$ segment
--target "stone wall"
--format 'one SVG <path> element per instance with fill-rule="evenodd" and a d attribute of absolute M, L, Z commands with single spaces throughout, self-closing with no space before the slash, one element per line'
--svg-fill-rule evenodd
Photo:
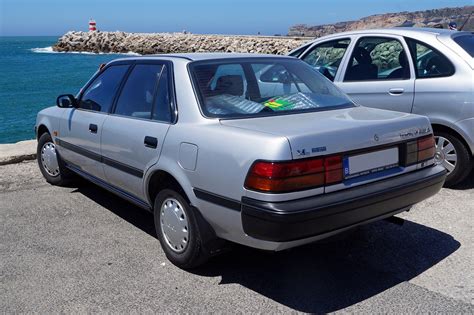
<path fill-rule="evenodd" d="M 136 33 L 114 32 L 77 32 L 71 31 L 62 36 L 59 40 L 53 47 L 53 51 L 64 52 L 80 51 L 100 53 L 99 52 L 107 53 L 111 52 L 118 53 L 124 53 L 133 52 L 145 55 L 148 54 L 171 53 L 204 52 L 231 52 L 254 53 L 277 54 L 286 54 L 293 49 L 298 47 L 310 39 L 303 38 L 252 36 L 199 35 L 195 34 L 171 33 Z"/>

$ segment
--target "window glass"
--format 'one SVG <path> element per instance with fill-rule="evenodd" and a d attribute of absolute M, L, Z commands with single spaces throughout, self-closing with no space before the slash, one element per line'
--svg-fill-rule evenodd
<path fill-rule="evenodd" d="M 240 96 L 244 96 L 246 92 L 246 88 L 247 84 L 242 66 L 239 64 L 224 64 L 218 66 L 214 75 L 211 81 L 211 88 L 215 91 L 225 90 L 229 93 L 233 95 Z"/>
<path fill-rule="evenodd" d="M 416 74 L 417 78 L 429 78 L 451 76 L 454 72 L 454 67 L 447 57 L 446 57 L 441 53 L 427 44 L 408 38 L 406 38 L 414 63 L 416 67 Z"/>
<path fill-rule="evenodd" d="M 84 92 L 79 103 L 79 107 L 85 109 L 103 112 L 108 112 L 111 106 L 119 86 L 129 66 L 127 65 L 118 65 L 109 67 L 95 79 L 92 83 Z"/>
<path fill-rule="evenodd" d="M 140 118 L 149 119 L 151 118 L 152 107 L 155 94 L 157 90 L 157 84 L 163 67 L 162 65 L 140 64 L 134 67 L 127 80 L 118 99 L 115 110 L 115 114 Z"/>
<path fill-rule="evenodd" d="M 202 110 L 207 117 L 231 118 L 250 117 L 254 116 L 286 114 L 325 110 L 346 107 L 351 107 L 355 105 L 343 93 L 316 71 L 300 60 L 291 58 L 259 58 L 258 61 L 241 60 L 230 63 L 222 61 L 195 62 L 190 65 L 192 77 L 198 93 Z M 240 75 L 230 71 L 228 72 L 221 69 L 241 69 Z M 216 76 L 220 77 L 216 82 Z"/>
<path fill-rule="evenodd" d="M 339 67 L 343 57 L 349 45 L 350 41 L 349 39 L 342 39 L 328 42 L 318 45 L 308 52 L 302 59 L 303 60 L 312 66 L 332 81 L 334 80 L 337 71 Z"/>
<path fill-rule="evenodd" d="M 288 54 L 289 56 L 298 57 L 312 44 L 307 44 L 293 51 Z"/>
<path fill-rule="evenodd" d="M 358 41 L 349 61 L 345 76 L 345 81 L 366 81 L 389 80 L 402 80 L 410 78 L 410 68 L 406 51 L 403 48 L 402 44 L 396 39 L 380 37 L 364 37 Z"/>
<path fill-rule="evenodd" d="M 470 33 L 472 34 L 461 35 L 463 36 L 457 36 L 452 39 L 467 52 L 472 57 L 474 57 L 474 34 Z"/>
<path fill-rule="evenodd" d="M 156 94 L 155 102 L 152 114 L 152 119 L 160 121 L 170 122 L 171 120 L 170 96 L 169 89 L 169 83 L 167 67 L 164 65 L 162 73 L 159 80 L 157 93 Z"/>

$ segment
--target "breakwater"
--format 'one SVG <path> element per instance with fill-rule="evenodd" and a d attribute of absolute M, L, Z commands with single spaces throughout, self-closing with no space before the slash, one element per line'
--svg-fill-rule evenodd
<path fill-rule="evenodd" d="M 206 52 L 229 52 L 252 53 L 279 54 L 285 54 L 298 47 L 311 38 L 272 36 L 217 35 L 208 35 L 177 33 L 137 33 L 115 32 L 80 32 L 70 31 L 62 36 L 53 47 L 53 50 L 59 52 L 77 52 L 110 53 L 127 53 L 132 52 L 144 55 L 150 54 L 171 53 Z"/>

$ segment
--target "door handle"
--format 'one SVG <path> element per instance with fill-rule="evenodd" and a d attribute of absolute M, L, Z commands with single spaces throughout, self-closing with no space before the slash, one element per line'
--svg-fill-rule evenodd
<path fill-rule="evenodd" d="M 400 95 L 404 93 L 404 89 L 402 88 L 393 88 L 389 89 L 389 94 L 394 95 Z"/>
<path fill-rule="evenodd" d="M 149 136 L 145 136 L 144 141 L 145 148 L 146 147 L 153 148 L 157 148 L 158 144 L 158 139 L 154 137 Z"/>
<path fill-rule="evenodd" d="M 95 124 L 90 124 L 89 127 L 89 131 L 92 133 L 97 133 L 98 129 L 98 126 Z"/>

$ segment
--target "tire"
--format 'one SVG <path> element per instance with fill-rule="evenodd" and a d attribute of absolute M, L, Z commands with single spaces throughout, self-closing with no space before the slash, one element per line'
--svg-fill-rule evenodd
<path fill-rule="evenodd" d="M 67 184 L 71 178 L 72 173 L 66 168 L 57 151 L 56 152 L 56 147 L 49 133 L 43 133 L 38 140 L 37 149 L 37 160 L 39 168 L 42 174 L 48 183 L 61 186 Z"/>
<path fill-rule="evenodd" d="M 459 138 L 447 132 L 435 132 L 436 148 L 436 152 L 435 159 L 436 163 L 445 166 L 448 171 L 448 175 L 445 182 L 444 187 L 452 187 L 460 183 L 469 176 L 473 166 L 472 163 L 472 159 L 469 151 Z M 456 162 L 452 158 L 454 153 L 456 156 Z M 451 162 L 449 159 L 451 155 Z"/>
<path fill-rule="evenodd" d="M 205 236 L 208 231 L 203 230 L 203 225 L 198 222 L 200 217 L 196 210 L 191 207 L 189 203 L 180 192 L 170 189 L 164 189 L 158 193 L 154 203 L 154 219 L 156 232 L 162 248 L 168 259 L 175 265 L 183 269 L 191 269 L 197 267 L 207 261 L 211 256 L 209 252 L 205 247 Z"/>

